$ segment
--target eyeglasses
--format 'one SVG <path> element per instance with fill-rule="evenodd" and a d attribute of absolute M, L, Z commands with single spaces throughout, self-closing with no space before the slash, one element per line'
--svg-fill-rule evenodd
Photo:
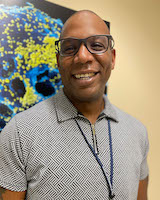
<path fill-rule="evenodd" d="M 78 52 L 80 47 L 83 42 L 85 46 L 90 53 L 95 54 L 101 54 L 107 51 L 109 49 L 107 48 L 113 49 L 114 45 L 114 41 L 111 35 L 94 35 L 83 39 L 73 38 L 69 38 L 61 39 L 57 41 L 55 41 L 56 49 L 57 53 L 60 53 L 61 56 L 73 56 Z"/>

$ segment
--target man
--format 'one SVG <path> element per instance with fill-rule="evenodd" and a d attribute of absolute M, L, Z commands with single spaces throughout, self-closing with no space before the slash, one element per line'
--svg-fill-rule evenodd
<path fill-rule="evenodd" d="M 57 55 L 57 62 L 64 86 L 63 90 L 53 97 L 38 104 L 24 112 L 16 115 L 3 130 L 0 136 L 0 182 L 1 190 L 0 197 L 4 200 L 9 199 L 13 200 L 28 199 L 36 200 L 43 199 L 88 199 L 143 200 L 147 200 L 148 170 L 147 162 L 148 144 L 146 129 L 140 122 L 112 105 L 104 94 L 105 86 L 115 65 L 115 51 L 112 44 L 113 39 L 108 28 L 102 19 L 94 13 L 90 11 L 79 11 L 68 19 L 63 28 L 60 39 L 56 44 L 58 52 Z"/>

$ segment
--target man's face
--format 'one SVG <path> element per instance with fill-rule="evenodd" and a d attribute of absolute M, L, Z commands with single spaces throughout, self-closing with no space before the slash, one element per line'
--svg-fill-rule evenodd
<path fill-rule="evenodd" d="M 57 54 L 57 61 L 62 80 L 64 87 L 64 92 L 73 103 L 84 102 L 88 102 L 95 101 L 102 98 L 104 91 L 106 83 L 110 77 L 111 71 L 114 67 L 115 61 L 115 50 L 109 48 L 105 53 L 99 54 L 91 54 L 84 45 L 83 42 L 80 47 L 78 52 L 73 56 L 69 56 L 65 57 Z M 109 34 L 109 31 L 103 20 L 91 13 L 81 13 L 76 15 L 69 20 L 64 29 L 62 37 L 65 38 L 73 37 L 81 39 L 94 35 L 98 35 Z"/>

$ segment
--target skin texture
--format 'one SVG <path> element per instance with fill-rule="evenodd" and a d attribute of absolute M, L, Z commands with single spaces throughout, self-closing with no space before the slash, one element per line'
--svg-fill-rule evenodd
<path fill-rule="evenodd" d="M 0 200 L 2 199 L 2 195 L 5 193 L 5 189 L 4 188 L 0 188 Z"/>
<path fill-rule="evenodd" d="M 148 177 L 145 179 L 140 181 L 139 184 L 138 196 L 137 200 L 147 200 L 148 198 L 147 199 L 147 194 L 148 184 L 149 178 Z"/>
<path fill-rule="evenodd" d="M 17 192 L 8 190 L 1 187 L 0 188 L 0 200 L 24 200 L 25 198 L 26 191 L 22 192 Z"/>

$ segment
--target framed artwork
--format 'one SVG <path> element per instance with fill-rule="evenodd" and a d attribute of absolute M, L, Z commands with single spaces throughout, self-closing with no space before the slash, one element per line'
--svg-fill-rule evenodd
<path fill-rule="evenodd" d="M 20 112 L 49 97 L 56 94 L 57 92 L 62 86 L 60 75 L 56 65 L 55 49 L 54 42 L 59 36 L 63 25 L 65 21 L 74 11 L 55 4 L 40 0 L 36 1 L 11 0 L 7 1 L 0 1 L 0 132 L 5 125 L 16 113 Z"/>
<path fill-rule="evenodd" d="M 63 87 L 58 69 L 56 63 L 55 47 L 54 42 L 58 39 L 64 23 L 75 11 L 44 0 L 0 0 L 0 132 L 9 120 L 16 114 L 27 109 L 37 103 L 56 94 L 61 87 Z M 109 26 L 109 22 L 105 23 Z"/>

